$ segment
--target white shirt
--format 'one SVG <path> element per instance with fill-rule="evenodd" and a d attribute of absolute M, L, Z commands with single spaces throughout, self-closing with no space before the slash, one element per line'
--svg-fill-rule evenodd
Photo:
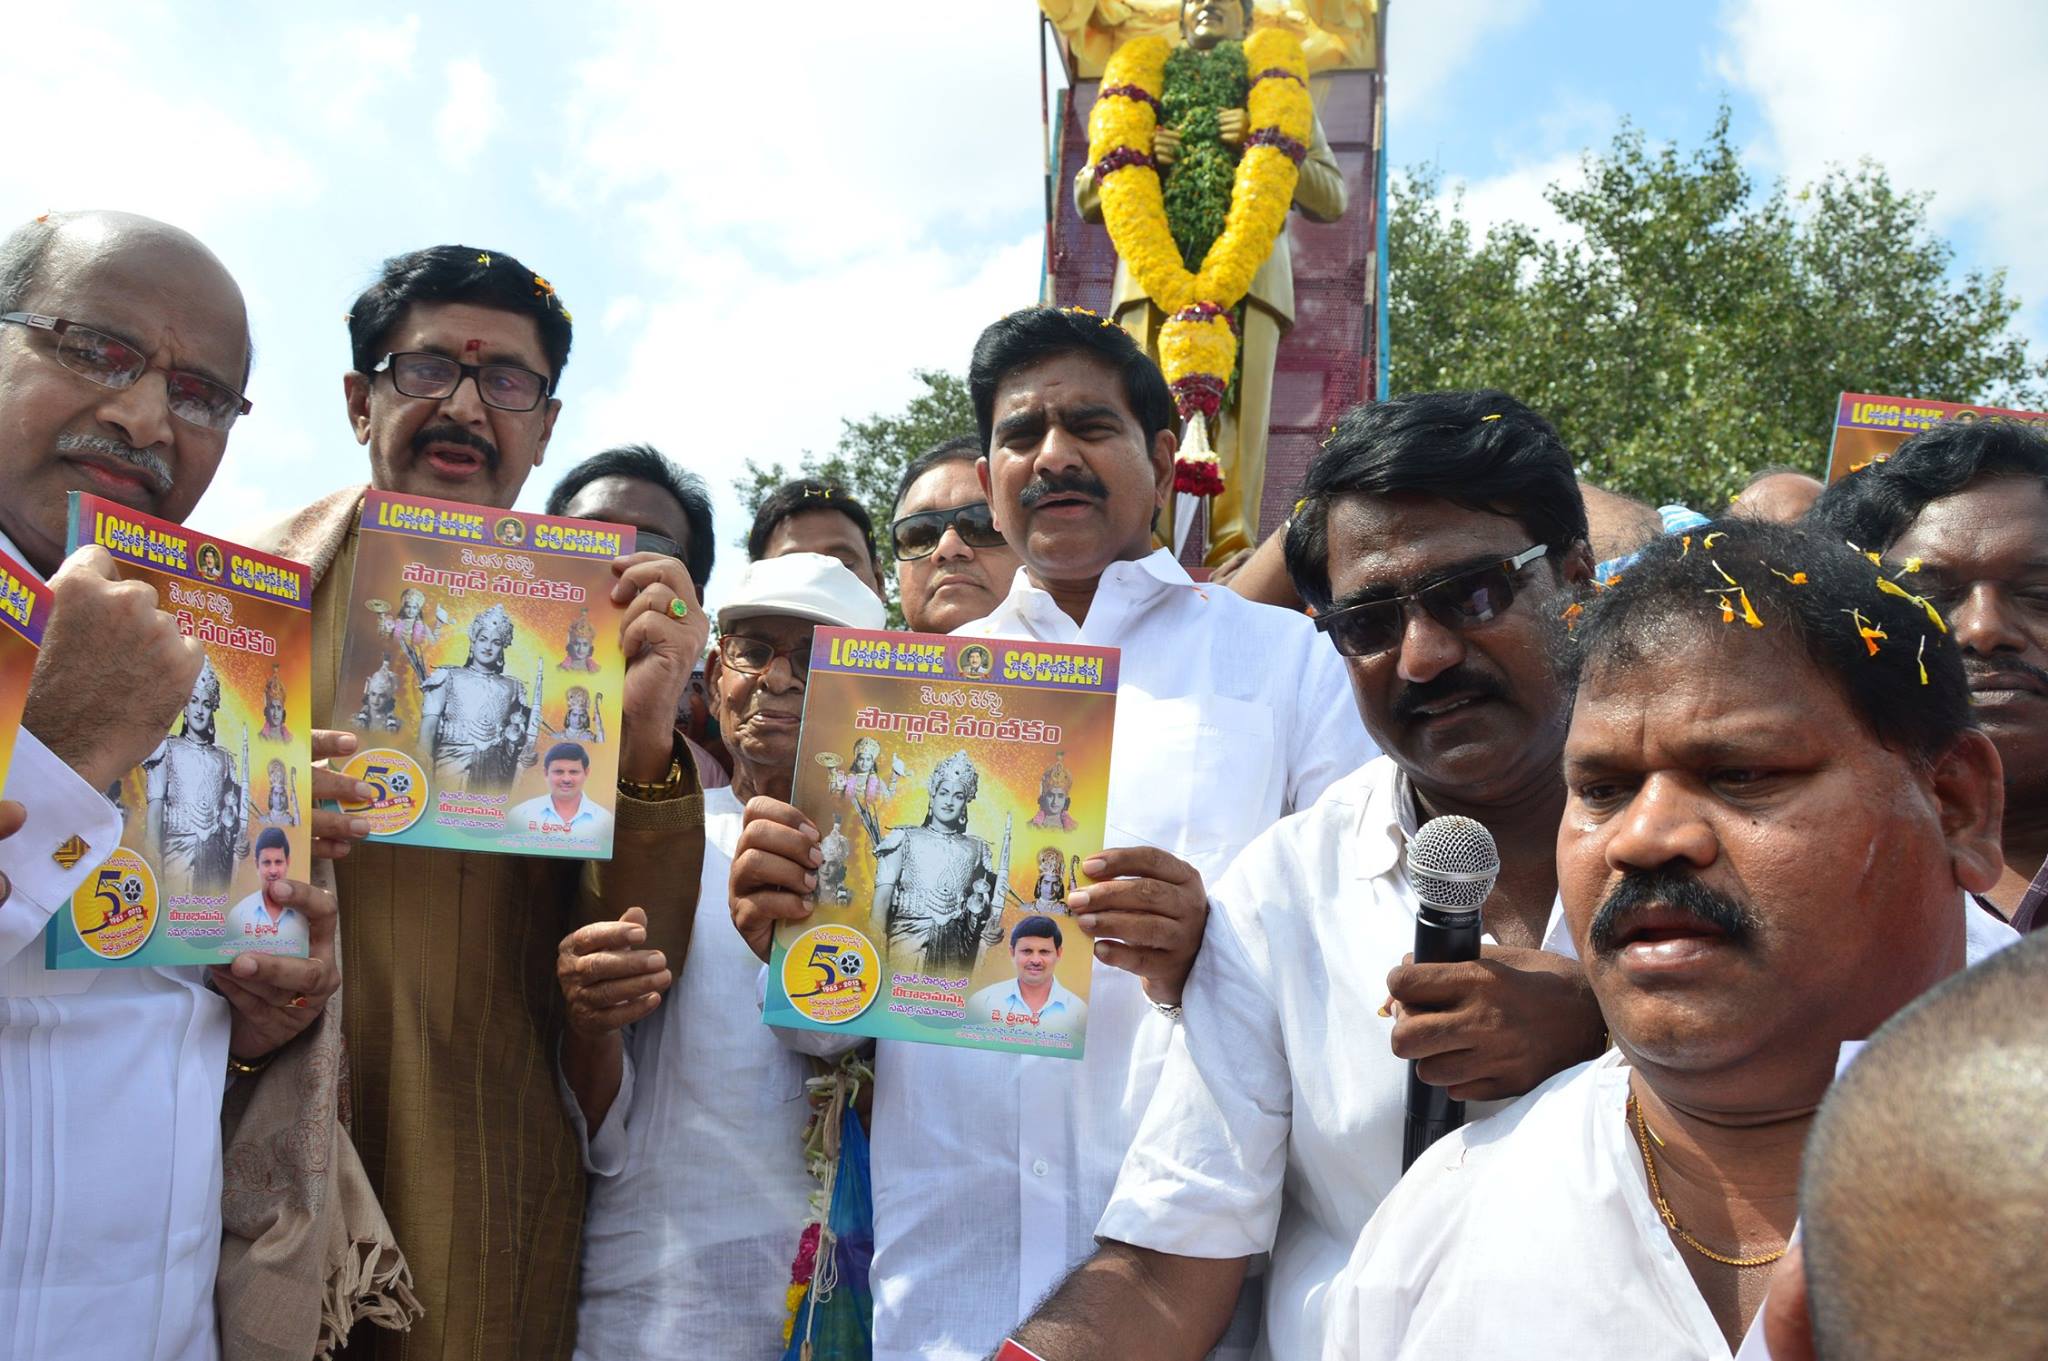
<path fill-rule="evenodd" d="M 309 953 L 309 926 L 302 914 L 288 906 L 274 919 L 264 899 L 263 889 L 259 888 L 236 905 L 229 913 L 223 927 L 223 949 L 230 952 L 278 953 L 303 957 Z"/>
<path fill-rule="evenodd" d="M 1135 974 L 1097 966 L 1090 985 L 1088 1042 L 1081 1061 L 894 1041 L 879 1043 L 871 1151 L 876 1241 L 873 1275 L 875 1361 L 978 1361 L 1094 1248 L 1093 1232 L 1158 1077 L 1174 1027 L 1151 1007 Z M 1326 786 L 1373 754 L 1339 658 L 1306 617 L 1197 584 L 1162 549 L 1139 561 L 1113 563 L 1102 575 L 1085 623 L 1079 626 L 1020 570 L 995 613 L 954 632 L 1121 648 L 1106 845 L 1163 847 L 1214 881 L 1239 850 L 1277 818 L 1313 803 Z"/>
<path fill-rule="evenodd" d="M 1379 1016 L 1386 975 L 1414 945 L 1416 909 L 1401 854 L 1417 823 L 1408 786 L 1392 759 L 1380 756 L 1330 787 L 1312 808 L 1280 822 L 1251 843 L 1212 890 L 1207 932 L 1183 997 L 1184 1021 L 1096 1235 L 1176 1255 L 1217 1259 L 1273 1254 L 1266 1276 L 1261 1358 L 1314 1358 L 1321 1342 L 1323 1297 L 1377 1206 L 1400 1179 L 1407 1066 L 1391 1051 L 1392 1018 Z M 1474 1120 L 1505 1103 L 1469 1103 Z"/>
<path fill-rule="evenodd" d="M 143 1361 L 214 1361 L 217 1351 L 213 1289 L 220 1247 L 221 1111 L 228 1049 L 229 1009 L 199 969 L 141 968 L 52 971 L 43 968 L 42 928 L 118 844 L 122 825 L 113 805 L 24 730 L 18 736 L 3 795 L 27 806 L 28 823 L 0 846 L 0 868 L 13 892 L 0 906 L 0 1361 L 96 1361 L 115 1356 Z M 75 833 L 92 848 L 67 871 L 51 855 Z M 14 546 L 0 535 L 0 547 L 19 558 Z"/>
<path fill-rule="evenodd" d="M 590 838 L 601 834 L 612 821 L 612 815 L 589 797 L 587 793 L 579 793 L 579 804 L 574 814 L 565 821 L 555 807 L 551 791 L 526 801 L 510 809 L 505 826 L 506 831 L 560 834 L 570 837 Z"/>
<path fill-rule="evenodd" d="M 1047 1033 L 1066 1033 L 1084 1028 L 1087 1009 L 1085 1003 L 1055 978 L 1051 979 L 1046 1004 L 1034 1015 L 1029 1004 L 1022 996 L 1016 978 L 994 982 L 976 993 L 966 1003 L 967 1019 L 1028 1028 Z"/>
<path fill-rule="evenodd" d="M 1627 1361 L 1731 1361 L 1731 1350 L 1649 1197 L 1642 1157 L 1625 1119 L 1629 1071 L 1616 1050 L 1560 1074 L 1489 1120 L 1466 1126 L 1432 1145 L 1383 1204 L 1330 1293 L 1325 1361 L 1459 1361 L 1488 1356 Z"/>
<path fill-rule="evenodd" d="M 1456 1361 L 1483 1356 L 1567 1357 L 1590 1361 L 1729 1361 L 1731 1352 L 1650 1198 L 1641 1153 L 1625 1119 L 1629 1072 L 1618 1050 L 1560 1074 L 1489 1119 L 1464 1126 L 1429 1148 L 1376 1213 L 1329 1293 L 1325 1361 Z M 2017 941 L 2016 932 L 1985 930 L 1973 921 L 1966 930 L 1968 966 Z M 1760 1308 L 1736 1354 L 1736 1361 L 1768 1361 Z M 1837 1075 L 1862 1045 L 1843 1044 Z"/>
<path fill-rule="evenodd" d="M 808 1114 L 804 1085 L 813 1065 L 780 1045 L 760 1020 L 755 997 L 759 962 L 731 924 L 727 904 L 730 861 L 740 831 L 741 806 L 728 787 L 707 792 L 704 867 L 695 928 L 680 977 L 657 1011 L 630 1030 L 626 1079 L 585 1155 L 588 1184 L 576 1355 L 586 1361 L 664 1361 L 673 1357 L 772 1361 L 783 1353 L 784 1297 L 815 1182 L 806 1171 L 801 1138 Z M 579 1109 L 563 1088 L 572 1123 L 584 1129 Z"/>

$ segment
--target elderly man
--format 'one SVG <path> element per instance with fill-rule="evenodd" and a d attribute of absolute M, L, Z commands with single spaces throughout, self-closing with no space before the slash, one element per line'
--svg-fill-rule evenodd
<path fill-rule="evenodd" d="M 707 673 L 714 704 L 735 759 L 732 785 L 706 793 L 706 846 L 697 912 L 706 922 L 678 976 L 663 952 L 648 948 L 641 914 L 582 927 L 562 942 L 558 973 L 577 1043 L 563 1052 L 571 1115 L 588 1134 L 584 1164 L 593 1177 L 585 1227 L 576 1355 L 599 1361 L 778 1356 L 791 1268 L 814 1188 L 802 1151 L 811 1063 L 779 1044 L 755 1009 L 759 961 L 724 920 L 727 879 L 746 800 L 790 798 L 813 629 L 819 626 L 882 628 L 883 608 L 871 590 L 835 559 L 800 552 L 757 562 L 718 613 L 720 640 Z"/>
<path fill-rule="evenodd" d="M 2035 908 L 2022 923 L 2017 915 L 2031 878 L 2048 885 L 2048 436 L 2038 428 L 2004 421 L 1944 424 L 1907 440 L 1888 458 L 1843 479 L 1814 506 L 1814 521 L 1902 568 L 1917 563 L 1927 591 L 1946 617 L 1962 652 L 1973 712 L 2004 760 L 2004 874 L 1986 896 L 2024 931 L 2041 926 L 2046 915 Z"/>
<path fill-rule="evenodd" d="M 1550 655 L 1559 613 L 1590 572 L 1586 517 L 1564 445 L 1543 417 L 1502 392 L 1414 394 L 1348 411 L 1310 469 L 1286 545 L 1291 577 L 1349 671 L 1357 712 L 1385 753 L 1334 784 L 1310 811 L 1267 830 L 1213 889 L 1207 936 L 1188 983 L 1183 1045 L 1174 1047 L 1097 1233 L 1103 1246 L 1017 1334 L 1019 1341 L 1061 1361 L 1128 1356 L 1201 1358 L 1215 1344 L 1252 1259 L 1268 1252 L 1260 1356 L 1313 1356 L 1321 1339 L 1321 1295 L 1400 1173 L 1407 1060 L 1459 1099 L 1515 1096 L 1602 1048 L 1600 1016 L 1575 964 L 1533 948 L 1555 907 L 1554 839 L 1566 792 L 1557 776 L 1566 702 Z M 1402 862 L 1406 845 L 1425 819 L 1449 813 L 1476 818 L 1493 833 L 1505 871 L 1482 912 L 1489 939 L 1480 964 L 1404 964 L 1415 937 L 1416 901 Z"/>
<path fill-rule="evenodd" d="M 918 632 L 949 633 L 964 623 L 990 615 L 1009 590 L 1020 560 L 995 527 L 993 513 L 975 471 L 984 449 L 975 437 L 963 437 L 945 442 L 911 460 L 899 481 L 890 533 L 896 561 L 900 603 L 908 626 Z"/>
<path fill-rule="evenodd" d="M 2048 1353 L 2048 1293 L 2039 1288 L 2040 1225 L 2048 1221 L 2048 1182 L 2042 1177 L 2044 1128 L 2048 1128 L 2048 1045 L 2038 1024 L 2041 998 L 2048 993 L 2048 938 L 2037 935 L 1937 987 L 1884 1025 L 1831 1090 L 1815 1121 L 1800 1177 L 1801 1238 L 1763 1306 L 1772 1361 L 1814 1361 L 1815 1356 L 1873 1361 L 1918 1361 L 1933 1357 L 1966 1357 L 1973 1361 L 2032 1361 Z"/>
<path fill-rule="evenodd" d="M 894 1041 L 878 1046 L 873 1138 L 875 1358 L 979 1358 L 1083 1256 L 1167 1052 L 1208 907 L 1204 887 L 1261 828 L 1309 803 L 1370 750 L 1343 689 L 1341 667 L 1304 617 L 1195 585 L 1169 552 L 1150 548 L 1151 523 L 1171 493 L 1175 442 L 1173 403 L 1158 370 L 1122 329 L 1084 312 L 1031 308 L 995 322 L 978 341 L 968 378 L 986 451 L 979 473 L 998 525 L 1025 567 L 995 612 L 956 631 L 1122 648 L 1107 820 L 1115 843 L 1082 861 L 1090 883 L 1067 900 L 1096 957 L 1085 1059 L 1024 1058 Z M 791 809 L 754 804 L 732 874 L 734 919 L 764 959 L 772 922 L 806 915 L 818 832 Z"/>
<path fill-rule="evenodd" d="M 249 369 L 250 342 L 242 294 L 219 261 L 190 235 L 161 223 L 114 212 L 41 217 L 0 241 L 0 544 L 50 581 L 56 597 L 5 787 L 26 810 L 26 824 L 0 845 L 0 871 L 10 888 L 0 911 L 0 1353 L 48 1361 L 116 1356 L 168 1361 L 208 1361 L 219 1354 L 214 1294 L 222 1231 L 222 1099 L 231 1071 L 251 1075 L 314 1020 L 337 985 L 332 896 L 281 877 L 269 890 L 272 903 L 309 919 L 311 958 L 244 955 L 225 969 L 155 968 L 55 973 L 44 969 L 40 939 L 47 921 L 120 842 L 121 816 L 100 793 L 151 754 L 192 692 L 204 658 L 144 583 L 120 581 L 106 552 L 90 547 L 64 558 L 67 489 L 86 489 L 149 513 L 182 522 L 219 467 Z M 332 818 L 315 825 L 323 840 L 337 834 Z"/>
<path fill-rule="evenodd" d="M 1699 535 L 1658 542 L 1575 618 L 1577 688 L 1563 765 L 1568 794 L 1556 848 L 1564 911 L 1617 1050 L 1554 1078 L 1507 1110 L 1446 1137 L 1424 1153 L 1375 1216 L 1330 1296 L 1325 1357 L 1419 1360 L 1497 1355 L 1702 1361 L 1729 1356 L 1746 1334 L 1793 1229 L 1801 1147 L 1845 1041 L 1862 1039 L 1905 1003 L 2013 934 L 1965 897 L 1998 876 L 1999 768 L 1996 751 L 1971 722 L 1960 656 L 1929 606 L 1853 551 L 1827 539 L 1764 523 L 1726 518 Z"/>
<path fill-rule="evenodd" d="M 867 508 L 837 485 L 806 477 L 787 482 L 770 493 L 758 508 L 746 542 L 750 562 L 794 552 L 813 552 L 837 559 L 881 597 L 883 592 L 872 521 Z"/>
<path fill-rule="evenodd" d="M 1796 523 L 1810 511 L 1823 492 L 1824 484 L 1809 473 L 1783 464 L 1769 466 L 1761 470 L 1732 498 L 1729 510 L 1731 515 L 1786 524 Z"/>
<path fill-rule="evenodd" d="M 612 599 L 625 610 L 620 642 L 626 661 L 613 860 L 603 865 L 364 843 L 337 863 L 340 899 L 352 925 L 342 959 L 353 1003 L 346 1013 L 356 1140 L 400 1241 L 416 1263 L 425 1318 L 406 1338 L 353 1344 L 347 1355 L 567 1357 L 574 1333 L 575 1271 L 584 1194 L 573 1129 L 549 1091 L 563 1006 L 551 982 L 560 940 L 574 926 L 644 906 L 650 944 L 680 963 L 686 952 L 701 844 L 701 806 L 692 761 L 673 733 L 678 704 L 708 629 L 683 563 L 651 551 L 617 560 Z M 377 489 L 509 508 L 543 456 L 560 404 L 555 394 L 571 343 L 570 320 L 550 284 L 508 254 L 441 245 L 391 258 L 348 315 L 353 368 L 344 377 L 348 415 Z M 334 711 L 345 609 L 357 551 L 360 486 L 325 497 L 266 535 L 263 546 L 312 564 L 315 574 L 314 713 Z"/>

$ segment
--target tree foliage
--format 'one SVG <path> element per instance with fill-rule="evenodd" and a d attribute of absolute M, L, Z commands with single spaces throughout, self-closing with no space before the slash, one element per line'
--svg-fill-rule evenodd
<path fill-rule="evenodd" d="M 1705 143 L 1692 152 L 1649 145 L 1640 129 L 1626 125 L 1607 151 L 1585 155 L 1583 184 L 1545 191 L 1565 230 L 1542 237 L 1525 225 L 1505 222 L 1477 237 L 1456 193 L 1446 202 L 1434 167 L 1411 173 L 1395 191 L 1389 219 L 1391 387 L 1395 392 L 1488 385 L 1510 391 L 1552 418 L 1590 480 L 1653 501 L 1680 500 L 1712 513 L 1759 468 L 1778 462 L 1824 472 L 1837 394 L 1849 390 L 2037 407 L 2048 392 L 2048 364 L 2036 364 L 2010 324 L 2019 306 L 1999 270 L 1953 274 L 1951 247 L 1929 228 L 1926 195 L 1901 192 L 1868 161 L 1791 194 L 1781 182 L 1760 194 L 1740 165 L 1725 107 Z"/>
<path fill-rule="evenodd" d="M 779 462 L 763 466 L 750 459 L 735 484 L 749 524 L 762 501 L 778 486 L 796 476 L 807 476 L 837 484 L 866 506 L 877 527 L 877 544 L 892 623 L 903 624 L 895 595 L 894 558 L 886 527 L 892 516 L 897 482 L 910 460 L 947 440 L 977 432 L 973 409 L 964 377 L 942 371 L 914 370 L 913 377 L 924 387 L 897 413 L 877 413 L 863 420 L 842 420 L 842 430 L 834 450 L 822 456 L 806 451 L 794 471 Z"/>

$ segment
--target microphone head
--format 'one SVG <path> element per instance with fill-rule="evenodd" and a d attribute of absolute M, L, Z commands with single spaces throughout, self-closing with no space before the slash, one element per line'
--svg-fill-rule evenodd
<path fill-rule="evenodd" d="M 1497 846 L 1485 826 L 1464 816 L 1448 815 L 1433 818 L 1422 826 L 1408 844 L 1405 854 L 1406 870 L 1419 902 L 1436 910 L 1457 913 L 1477 912 L 1492 890 L 1501 869 Z"/>

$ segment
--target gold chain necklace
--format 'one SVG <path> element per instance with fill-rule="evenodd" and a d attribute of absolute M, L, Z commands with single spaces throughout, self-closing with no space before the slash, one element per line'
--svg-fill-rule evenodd
<path fill-rule="evenodd" d="M 1686 1245 L 1701 1255 L 1717 1263 L 1736 1268 L 1752 1268 L 1771 1264 L 1785 1256 L 1790 1244 L 1768 1254 L 1745 1258 L 1725 1256 L 1705 1246 L 1679 1224 L 1662 1193 L 1650 1145 L 1650 1139 L 1640 1105 L 1631 1089 L 1627 1103 L 1627 1113 L 1633 1123 L 1633 1129 L 1644 1163 L 1655 1206 L 1666 1227 Z"/>

